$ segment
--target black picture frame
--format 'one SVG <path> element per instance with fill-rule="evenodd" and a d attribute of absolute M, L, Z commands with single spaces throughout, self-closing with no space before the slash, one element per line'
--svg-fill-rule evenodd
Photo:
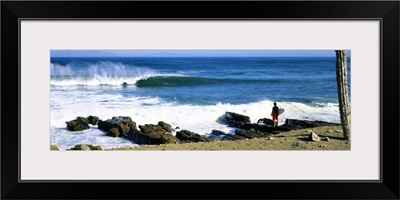
<path fill-rule="evenodd" d="M 1 112 L 1 199 L 210 199 L 365 199 L 399 199 L 399 54 L 399 1 L 226 1 L 175 1 L 171 2 L 163 1 L 6 1 L 1 1 Z M 20 182 L 18 169 L 19 157 L 19 148 L 18 133 L 20 129 L 18 120 L 21 112 L 20 102 L 19 49 L 19 27 L 20 19 L 177 19 L 181 20 L 246 19 L 309 19 L 313 20 L 328 19 L 344 20 L 353 19 L 377 19 L 381 20 L 381 123 L 381 181 L 336 181 L 338 182 L 298 181 L 274 181 L 270 182 L 256 181 L 178 181 L 102 182 L 69 181 L 57 182 Z"/>

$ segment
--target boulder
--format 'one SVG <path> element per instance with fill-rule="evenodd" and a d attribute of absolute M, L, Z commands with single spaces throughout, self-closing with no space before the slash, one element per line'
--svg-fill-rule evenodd
<path fill-rule="evenodd" d="M 180 143 L 180 140 L 176 137 L 170 134 L 165 134 L 161 137 L 160 144 L 171 144 L 169 143 L 175 144 Z"/>
<path fill-rule="evenodd" d="M 235 127 L 242 128 L 244 124 L 249 123 L 251 123 L 250 118 L 249 116 L 243 115 L 237 113 L 231 112 L 226 112 L 225 115 L 225 120 L 227 121 L 228 125 Z"/>
<path fill-rule="evenodd" d="M 119 137 L 120 135 L 120 133 L 119 128 L 115 127 L 116 128 L 112 128 L 107 131 L 107 135 L 114 137 Z"/>
<path fill-rule="evenodd" d="M 128 138 L 134 141 L 135 143 L 140 144 L 150 145 L 151 144 L 159 144 L 160 142 L 161 135 L 159 134 L 143 132 L 141 132 L 135 133 L 131 131 L 129 132 L 128 133 Z"/>
<path fill-rule="evenodd" d="M 130 117 L 120 116 L 118 117 L 114 117 L 105 121 L 99 120 L 98 123 L 98 128 L 107 132 L 107 135 L 109 135 L 113 137 L 118 137 L 122 136 L 127 137 L 128 132 L 132 130 L 134 132 L 139 132 L 139 131 L 136 126 L 136 124 Z"/>
<path fill-rule="evenodd" d="M 257 122 L 259 125 L 260 123 L 268 126 L 273 126 L 273 120 L 271 119 L 265 118 L 261 118 L 263 119 L 259 119 Z"/>
<path fill-rule="evenodd" d="M 267 133 L 272 133 L 276 134 L 282 132 L 290 131 L 290 129 L 288 128 L 282 127 L 276 126 L 278 127 L 273 127 L 268 125 L 262 124 L 252 124 L 248 123 L 243 125 L 242 129 L 246 130 L 255 129 L 257 131 Z"/>
<path fill-rule="evenodd" d="M 212 132 L 211 133 L 206 135 L 207 138 L 211 140 L 223 140 L 225 136 L 225 133 L 221 131 L 217 130 L 212 130 Z"/>
<path fill-rule="evenodd" d="M 71 150 L 79 150 L 90 151 L 91 149 L 88 145 L 84 144 L 77 144 L 79 145 L 74 145 L 76 146 L 70 149 Z"/>
<path fill-rule="evenodd" d="M 177 131 L 176 136 L 177 138 L 184 142 L 209 142 L 210 140 L 210 139 L 196 133 L 186 130 L 182 130 L 178 132 Z"/>
<path fill-rule="evenodd" d="M 164 129 L 165 130 L 170 133 L 174 132 L 174 130 L 171 125 L 162 121 L 159 121 L 157 125 Z"/>
<path fill-rule="evenodd" d="M 81 150 L 85 151 L 96 150 L 101 150 L 103 149 L 99 146 L 94 146 L 90 144 L 77 144 L 79 145 L 74 145 L 76 146 L 68 150 Z"/>
<path fill-rule="evenodd" d="M 161 134 L 155 133 L 149 132 L 151 133 L 145 132 L 136 132 L 130 131 L 128 134 L 128 138 L 132 140 L 136 143 L 139 144 L 152 145 L 174 143 L 179 143 L 179 139 L 174 136 L 170 134 Z"/>
<path fill-rule="evenodd" d="M 217 130 L 213 129 L 211 133 L 213 135 L 218 136 L 225 135 L 227 134 L 222 131 Z"/>
<path fill-rule="evenodd" d="M 181 141 L 180 140 L 171 134 L 167 134 L 173 132 L 171 125 L 162 121 L 160 121 L 157 125 L 151 124 L 139 125 L 139 127 L 140 131 L 134 131 L 132 130 L 128 132 L 128 138 L 134 141 L 138 144 L 154 145 L 159 144 L 178 143 Z"/>
<path fill-rule="evenodd" d="M 312 128 L 322 126 L 336 126 L 341 124 L 321 121 L 314 121 L 304 120 L 290 119 L 286 119 L 284 124 L 281 127 L 295 130 L 300 129 L 308 128 Z"/>
<path fill-rule="evenodd" d="M 257 138 L 266 136 L 268 134 L 258 131 L 254 130 L 256 129 L 245 130 L 241 129 L 243 130 L 237 130 L 236 129 L 235 134 L 246 138 L 252 139 L 250 138 Z"/>
<path fill-rule="evenodd" d="M 70 131 L 80 131 L 84 130 L 89 129 L 89 120 L 86 118 L 82 117 L 78 117 L 74 120 L 68 121 L 66 122 L 67 126 L 67 129 Z"/>
<path fill-rule="evenodd" d="M 99 117 L 95 116 L 90 116 L 86 119 L 88 119 L 88 123 L 93 124 L 91 125 L 96 125 L 99 120 Z"/>
<path fill-rule="evenodd" d="M 150 124 L 146 124 L 144 125 L 139 125 L 140 132 L 144 133 L 153 134 L 157 134 L 162 135 L 168 132 L 167 130 L 166 130 L 162 127 L 158 125 Z"/>
<path fill-rule="evenodd" d="M 262 124 L 244 124 L 244 125 L 242 129 L 247 130 L 253 129 L 260 132 L 270 132 L 274 130 L 275 130 L 275 128 Z"/>
<path fill-rule="evenodd" d="M 91 146 L 90 144 L 86 146 L 90 146 L 88 147 L 92 150 L 102 150 L 101 146 L 96 146 L 92 145 Z"/>
<path fill-rule="evenodd" d="M 320 141 L 320 137 L 314 132 L 313 132 L 309 135 L 308 140 L 310 141 L 312 141 L 317 142 L 315 141 Z"/>
<path fill-rule="evenodd" d="M 221 140 L 228 141 L 232 141 L 246 139 L 248 138 L 239 135 L 227 134 L 221 131 L 217 130 L 212 130 L 210 138 L 219 138 Z"/>
<path fill-rule="evenodd" d="M 58 151 L 59 149 L 60 148 L 56 145 L 51 145 L 50 148 L 50 150 L 54 151 Z"/>

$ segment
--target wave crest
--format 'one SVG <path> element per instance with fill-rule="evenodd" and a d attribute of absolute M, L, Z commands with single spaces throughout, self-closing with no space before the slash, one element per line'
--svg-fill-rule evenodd
<path fill-rule="evenodd" d="M 72 86 L 77 85 L 86 86 L 109 85 L 116 86 L 125 84 L 132 85 L 136 84 L 139 80 L 144 79 L 155 76 L 183 76 L 180 74 L 164 74 L 148 68 L 122 64 L 123 63 L 107 62 L 99 62 L 95 63 L 86 64 L 76 63 L 71 63 L 64 66 L 56 63 L 51 63 L 50 68 L 50 73 L 51 77 L 50 84 L 53 86 Z"/>
<path fill-rule="evenodd" d="M 154 76 L 147 78 L 138 80 L 135 85 L 138 87 L 169 87 L 190 86 L 194 86 L 199 85 L 212 84 L 220 82 L 222 82 L 216 79 L 197 77 L 172 76 Z"/>

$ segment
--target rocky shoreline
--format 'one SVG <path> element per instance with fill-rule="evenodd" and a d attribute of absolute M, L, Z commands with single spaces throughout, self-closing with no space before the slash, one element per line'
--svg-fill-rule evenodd
<path fill-rule="evenodd" d="M 202 142 L 193 143 L 175 144 L 147 145 L 143 146 L 128 146 L 116 148 L 104 149 L 106 151 L 188 151 L 186 150 L 195 151 L 258 151 L 262 150 L 285 151 L 291 150 L 310 151 L 316 150 L 321 151 L 328 151 L 337 150 L 341 151 L 346 150 L 350 150 L 351 148 L 350 142 L 343 140 L 343 133 L 341 130 L 341 126 L 322 126 L 309 129 L 299 129 L 281 133 L 268 137 L 257 138 L 232 141 L 224 141 Z M 310 135 L 317 135 L 319 140 L 310 140 Z"/>
<path fill-rule="evenodd" d="M 261 139 L 268 140 L 292 131 L 323 127 L 334 127 L 334 129 L 340 128 L 340 124 L 320 121 L 313 121 L 293 119 L 286 119 L 283 125 L 276 127 L 272 127 L 273 121 L 267 118 L 259 119 L 257 123 L 251 123 L 250 117 L 248 116 L 232 112 L 227 112 L 218 119 L 218 123 L 225 124 L 228 126 L 237 128 L 234 134 L 225 133 L 219 130 L 212 130 L 210 134 L 203 135 L 187 130 L 180 130 L 179 127 L 172 128 L 170 124 L 160 121 L 156 124 L 150 124 L 138 125 L 128 116 L 123 116 L 113 117 L 104 121 L 95 116 L 83 117 L 77 117 L 76 119 L 66 122 L 68 131 L 82 131 L 90 128 L 89 124 L 93 125 L 97 125 L 99 129 L 104 131 L 109 137 L 123 137 L 133 141 L 142 149 L 147 146 L 151 147 L 165 145 L 179 145 L 183 147 L 188 144 L 202 144 L 209 143 L 212 145 L 217 142 L 228 142 L 245 141 L 255 139 Z M 78 144 L 74 147 L 66 150 L 104 150 L 99 146 L 95 146 L 91 144 Z M 313 138 L 312 131 L 307 136 L 309 141 L 317 140 L 318 134 Z M 57 146 L 51 144 L 50 150 L 58 150 Z"/>

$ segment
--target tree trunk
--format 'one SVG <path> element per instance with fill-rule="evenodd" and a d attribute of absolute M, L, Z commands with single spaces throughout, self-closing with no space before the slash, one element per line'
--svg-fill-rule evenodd
<path fill-rule="evenodd" d="M 350 108 L 348 90 L 347 69 L 347 61 L 346 50 L 336 50 L 336 72 L 338 91 L 339 109 L 340 113 L 340 117 L 344 135 L 344 139 L 346 140 L 350 140 L 351 133 L 350 124 L 351 112 Z"/>

